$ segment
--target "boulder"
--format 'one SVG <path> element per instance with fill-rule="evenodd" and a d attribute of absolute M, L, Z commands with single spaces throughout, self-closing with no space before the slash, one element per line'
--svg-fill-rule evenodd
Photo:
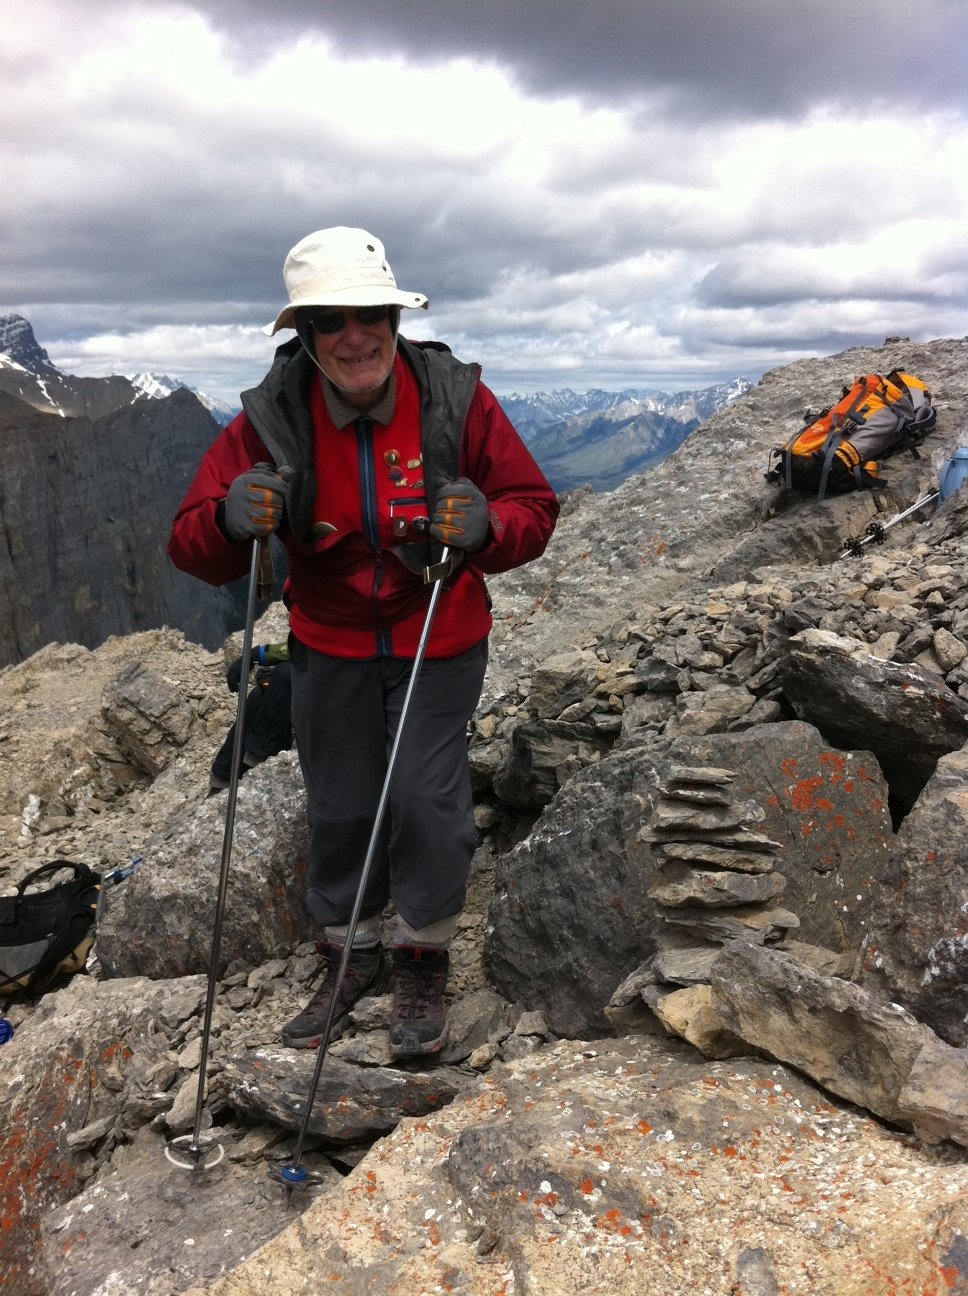
<path fill-rule="evenodd" d="M 605 1007 L 621 980 L 656 949 L 657 904 L 648 894 L 655 870 L 651 822 L 658 801 L 678 766 L 716 766 L 735 771 L 735 795 L 763 807 L 762 833 L 780 843 L 786 919 L 774 938 L 799 921 L 801 938 L 837 950 L 859 948 L 867 932 L 874 899 L 890 866 L 892 843 L 886 787 L 875 762 L 862 753 L 832 751 L 815 729 L 799 722 L 785 722 L 731 734 L 653 739 L 649 745 L 620 748 L 567 782 L 524 840 L 498 865 L 484 951 L 496 986 L 507 998 L 544 1011 L 557 1035 L 581 1035 L 606 1029 Z M 725 909 L 716 933 L 728 939 L 728 919 L 738 934 L 745 909 Z M 677 921 L 691 923 L 700 916 L 679 912 Z"/>
<path fill-rule="evenodd" d="M 176 816 L 164 836 L 145 844 L 143 865 L 125 885 L 110 893 L 96 941 L 100 963 L 111 976 L 144 975 L 160 980 L 209 970 L 225 838 L 225 812 L 228 794 L 223 792 Z M 295 752 L 283 752 L 248 773 L 239 785 L 227 880 L 224 919 L 220 936 L 220 970 L 237 961 L 251 967 L 290 949 L 315 932 L 303 899 L 308 839 L 304 793 Z"/>
<path fill-rule="evenodd" d="M 796 1068 L 828 1090 L 895 1124 L 905 1124 L 900 1095 L 923 1048 L 932 1038 L 932 1032 L 897 1005 L 884 1005 L 857 985 L 819 973 L 782 951 L 734 941 L 723 949 L 712 970 L 713 1006 L 723 1027 L 751 1047 Z"/>
<path fill-rule="evenodd" d="M 179 681 L 156 672 L 140 661 L 132 661 L 122 668 L 106 687 L 102 702 L 102 717 L 105 729 L 113 735 L 120 749 L 134 765 L 150 776 L 156 776 L 186 745 L 198 720 L 198 698 Z"/>
<path fill-rule="evenodd" d="M 805 630 L 791 638 L 782 667 L 783 690 L 799 716 L 819 729 L 830 743 L 842 748 L 870 750 L 876 757 L 903 812 L 909 812 L 942 755 L 960 749 L 968 739 L 968 703 L 947 687 L 939 674 L 912 664 L 891 662 L 860 650 L 856 641 L 822 631 Z"/>

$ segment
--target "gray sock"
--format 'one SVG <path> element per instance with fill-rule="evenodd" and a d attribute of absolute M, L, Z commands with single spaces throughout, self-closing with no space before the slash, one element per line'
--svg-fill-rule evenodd
<path fill-rule="evenodd" d="M 381 918 L 377 916 L 369 919 L 361 919 L 356 926 L 353 942 L 353 948 L 375 950 L 380 942 Z M 345 944 L 348 929 L 348 925 L 340 926 L 325 926 L 324 931 L 326 939 L 336 944 L 341 945 Z"/>
<path fill-rule="evenodd" d="M 455 933 L 458 915 L 454 914 L 420 929 L 414 929 L 399 916 L 393 938 L 393 946 L 408 945 L 446 949 Z"/>

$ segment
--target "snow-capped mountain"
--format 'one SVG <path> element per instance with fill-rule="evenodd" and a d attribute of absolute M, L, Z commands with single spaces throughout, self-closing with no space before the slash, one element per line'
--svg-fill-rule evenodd
<path fill-rule="evenodd" d="M 25 318 L 19 315 L 0 315 L 0 365 L 22 369 L 28 372 L 39 373 L 45 369 L 55 369 L 50 360 L 48 353 L 36 342 L 31 325 Z"/>
<path fill-rule="evenodd" d="M 569 419 L 594 415 L 604 415 L 621 420 L 645 413 L 662 414 L 683 422 L 693 418 L 703 419 L 749 390 L 752 384 L 746 378 L 738 377 L 729 382 L 700 389 L 671 393 L 641 389 L 625 389 L 615 392 L 596 388 L 580 393 L 568 388 L 525 394 L 512 393 L 499 396 L 501 404 L 518 431 L 527 441 L 537 433 Z"/>
<path fill-rule="evenodd" d="M 64 418 L 73 417 L 100 418 L 134 402 L 135 394 L 128 380 L 118 375 L 101 378 L 85 378 L 66 374 L 51 362 L 48 353 L 36 342 L 31 325 L 19 314 L 0 315 L 0 391 L 39 411 Z"/>
<path fill-rule="evenodd" d="M 149 399 L 164 399 L 177 390 L 189 390 L 209 412 L 219 425 L 225 427 L 239 412 L 225 403 L 202 392 L 175 378 L 146 372 L 127 376 L 138 394 L 138 398 Z"/>
<path fill-rule="evenodd" d="M 176 571 L 165 553 L 172 518 L 200 459 L 219 430 L 197 396 L 177 385 L 165 399 L 152 399 L 125 377 L 83 378 L 62 373 L 36 343 L 29 323 L 20 316 L 0 316 L 0 438 L 5 466 L 0 497 L 0 525 L 9 542 L 0 548 L 0 667 L 23 659 L 49 641 L 96 646 L 106 637 L 164 625 L 181 628 L 191 641 L 214 649 L 239 622 L 238 598 L 232 588 L 210 589 Z"/>

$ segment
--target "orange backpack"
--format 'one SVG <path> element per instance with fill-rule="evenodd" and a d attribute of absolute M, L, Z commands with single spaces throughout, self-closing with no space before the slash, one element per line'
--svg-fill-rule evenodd
<path fill-rule="evenodd" d="M 905 448 L 918 459 L 917 447 L 935 424 L 936 414 L 926 384 L 912 375 L 895 370 L 885 377 L 873 373 L 859 376 L 851 387 L 844 387 L 841 400 L 815 417 L 808 412 L 804 427 L 783 446 L 773 448 L 770 468 L 765 475 L 767 480 L 796 490 L 817 492 L 817 499 L 858 488 L 870 488 L 878 484 L 879 461 Z"/>

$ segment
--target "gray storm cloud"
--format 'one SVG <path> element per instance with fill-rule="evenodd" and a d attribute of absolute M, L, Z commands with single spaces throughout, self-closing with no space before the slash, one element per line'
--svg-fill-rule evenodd
<path fill-rule="evenodd" d="M 169 371 L 227 399 L 257 379 L 272 350 L 257 331 L 282 305 L 282 263 L 288 248 L 312 228 L 339 223 L 370 227 L 383 239 L 398 277 L 429 294 L 431 313 L 405 322 L 414 336 L 440 336 L 484 364 L 497 389 L 555 385 L 690 385 L 760 372 L 795 355 L 898 333 L 940 337 L 968 332 L 968 269 L 964 238 L 968 189 L 965 66 L 968 7 L 959 0 L 801 0 L 796 5 L 757 0 L 705 6 L 673 0 L 494 0 L 471 6 L 445 0 L 209 3 L 204 0 L 77 7 L 62 0 L 0 1 L 0 66 L 6 89 L 0 135 L 1 309 L 25 313 L 56 362 L 77 372 Z"/>

